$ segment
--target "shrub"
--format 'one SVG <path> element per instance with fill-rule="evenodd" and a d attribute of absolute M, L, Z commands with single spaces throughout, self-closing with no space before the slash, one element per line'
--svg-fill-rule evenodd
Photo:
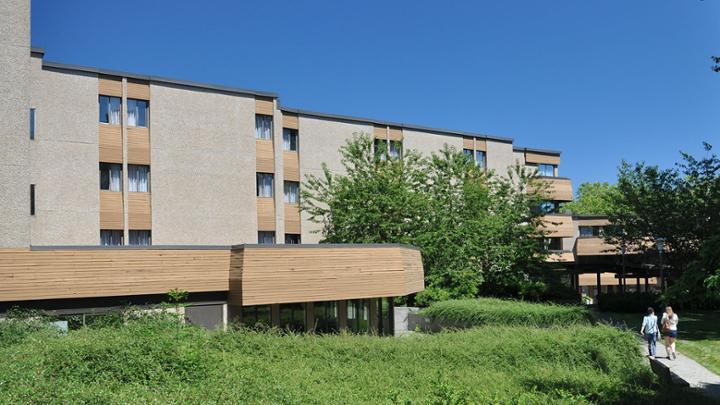
<path fill-rule="evenodd" d="M 489 298 L 480 298 L 478 299 L 454 300 L 438 302 L 423 310 L 421 314 L 447 327 L 471 327 L 485 325 L 516 325 L 542 327 L 561 325 L 584 324 L 589 322 L 589 312 L 581 306 L 573 306 L 550 304 L 531 303 L 520 301 Z"/>
<path fill-rule="evenodd" d="M 661 307 L 660 298 L 658 294 L 647 292 L 634 292 L 632 293 L 618 293 L 600 294 L 598 297 L 598 308 L 602 311 L 629 313 L 644 313 L 650 306 L 655 307 L 657 314 L 663 311 L 657 311 Z"/>

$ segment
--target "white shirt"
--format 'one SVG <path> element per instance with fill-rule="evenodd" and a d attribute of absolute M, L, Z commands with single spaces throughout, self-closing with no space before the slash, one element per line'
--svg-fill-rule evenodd
<path fill-rule="evenodd" d="M 661 318 L 661 323 L 662 325 L 666 325 L 668 329 L 672 331 L 676 331 L 677 329 L 677 325 L 679 320 L 677 315 L 675 314 L 674 314 L 670 317 L 668 317 L 667 313 L 663 313 L 662 320 Z"/>

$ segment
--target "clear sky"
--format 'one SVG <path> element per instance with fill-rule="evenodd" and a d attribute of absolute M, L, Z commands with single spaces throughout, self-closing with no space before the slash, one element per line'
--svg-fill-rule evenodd
<path fill-rule="evenodd" d="M 712 73 L 710 55 L 720 55 L 720 1 L 682 0 L 423 1 L 174 1 L 126 0 L 122 2 L 32 0 L 32 44 L 46 49 L 46 60 L 276 92 L 283 106 L 513 137 L 517 146 L 563 150 L 559 175 L 572 177 L 576 186 L 585 181 L 614 181 L 619 160 L 641 161 L 668 166 L 679 158 L 679 150 L 701 153 L 703 139 L 720 150 L 720 73 Z"/>

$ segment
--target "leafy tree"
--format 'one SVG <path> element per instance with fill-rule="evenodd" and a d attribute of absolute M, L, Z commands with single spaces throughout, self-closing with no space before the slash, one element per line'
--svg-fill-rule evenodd
<path fill-rule="evenodd" d="M 714 72 L 720 72 L 720 57 L 716 56 L 713 56 L 711 57 L 714 63 L 714 65 L 712 68 Z"/>
<path fill-rule="evenodd" d="M 617 192 L 617 187 L 606 182 L 587 182 L 581 184 L 577 190 L 577 198 L 572 202 L 562 204 L 562 208 L 569 210 L 574 214 L 585 215 L 608 215 L 612 210 L 613 206 L 614 196 Z"/>
<path fill-rule="evenodd" d="M 401 158 L 391 159 L 382 145 L 379 151 L 373 151 L 373 139 L 361 133 L 349 141 L 339 150 L 345 173 L 332 173 L 324 163 L 322 176 L 306 176 L 301 193 L 301 206 L 315 222 L 322 224 L 323 243 L 409 243 L 422 249 L 427 289 L 417 297 L 421 304 L 448 298 L 475 297 L 482 291 L 504 292 L 518 294 L 542 277 L 544 255 L 539 240 L 544 236 L 539 226 L 539 212 L 534 209 L 540 203 L 543 187 L 536 185 L 530 192 L 527 187 L 537 176 L 519 166 L 510 168 L 506 176 L 498 176 L 480 169 L 460 151 L 447 147 L 427 158 L 413 151 L 406 151 Z"/>

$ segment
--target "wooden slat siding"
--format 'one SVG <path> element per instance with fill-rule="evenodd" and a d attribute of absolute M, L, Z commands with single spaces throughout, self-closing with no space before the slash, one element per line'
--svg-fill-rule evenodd
<path fill-rule="evenodd" d="M 298 116 L 294 114 L 284 113 L 283 114 L 283 128 L 295 129 L 298 130 L 299 128 L 299 121 Z"/>
<path fill-rule="evenodd" d="M 542 217 L 542 227 L 549 232 L 548 237 L 573 237 L 575 233 L 571 215 L 546 215 Z"/>
<path fill-rule="evenodd" d="M 424 288 L 424 271 L 422 263 L 421 252 L 417 250 L 405 248 L 400 249 L 404 266 L 405 278 L 405 295 L 423 290 Z"/>
<path fill-rule="evenodd" d="M 0 251 L 0 301 L 11 301 L 158 294 L 163 294 L 172 289 L 180 289 L 192 292 L 228 291 L 229 250 L 121 250 L 117 249 L 32 251 L 28 249 L 24 251 Z"/>
<path fill-rule="evenodd" d="M 385 126 L 374 125 L 373 128 L 373 135 L 375 139 L 378 139 L 387 140 L 387 127 Z"/>
<path fill-rule="evenodd" d="M 123 198 L 122 192 L 114 192 L 100 190 L 100 229 L 115 230 L 124 230 Z"/>
<path fill-rule="evenodd" d="M 127 142 L 127 159 L 129 164 L 135 164 L 150 165 L 150 134 L 148 128 L 138 127 L 128 127 L 127 132 L 128 139 Z"/>
<path fill-rule="evenodd" d="M 301 234 L 300 221 L 300 212 L 298 204 L 294 204 L 284 203 L 284 219 L 285 233 L 296 234 Z"/>
<path fill-rule="evenodd" d="M 229 279 L 228 302 L 230 306 L 235 305 L 237 308 L 242 302 L 242 273 L 243 265 L 244 249 L 234 249 L 230 252 L 229 275 Z"/>
<path fill-rule="evenodd" d="M 118 125 L 99 124 L 99 158 L 100 162 L 113 163 L 123 163 L 122 131 L 122 127 Z"/>
<path fill-rule="evenodd" d="M 280 249 L 245 247 L 242 269 L 242 303 L 229 302 L 230 305 L 257 305 L 281 303 L 339 300 L 363 298 L 402 296 L 422 289 L 415 280 L 422 277 L 422 263 L 415 263 L 421 258 L 417 254 L 412 264 L 403 260 L 402 247 L 372 248 L 351 248 L 337 247 L 319 248 L 287 247 Z M 416 272 L 420 274 L 408 275 L 406 272 Z"/>
<path fill-rule="evenodd" d="M 147 192 L 128 192 L 128 228 L 135 230 L 151 230 L 152 226 L 151 194 Z"/>
<path fill-rule="evenodd" d="M 577 220 L 578 226 L 605 226 L 610 225 L 610 223 L 608 219 L 579 219 Z"/>
<path fill-rule="evenodd" d="M 545 261 L 547 262 L 560 263 L 569 263 L 575 261 L 573 252 L 553 252 L 555 253 L 550 253 L 547 257 Z"/>
<path fill-rule="evenodd" d="M 559 165 L 560 163 L 560 156 L 558 155 L 541 154 L 539 153 L 526 152 L 525 157 L 526 163 L 546 164 Z"/>
<path fill-rule="evenodd" d="M 612 255 L 620 254 L 614 245 L 605 243 L 604 238 L 578 238 L 576 241 L 575 255 L 580 256 Z"/>
<path fill-rule="evenodd" d="M 129 98 L 145 100 L 150 100 L 150 88 L 149 83 L 145 82 L 137 81 L 130 79 L 127 82 L 127 97 Z"/>
<path fill-rule="evenodd" d="M 300 181 L 299 164 L 299 156 L 298 152 L 292 151 L 283 151 L 283 168 L 284 180 L 289 181 Z"/>
<path fill-rule="evenodd" d="M 394 141 L 402 141 L 403 139 L 403 132 L 402 128 L 396 127 L 390 127 L 389 130 L 389 140 Z"/>
<path fill-rule="evenodd" d="M 267 115 L 274 116 L 274 107 L 272 98 L 256 97 L 256 106 L 255 110 L 256 114 Z"/>
<path fill-rule="evenodd" d="M 256 139 L 256 171 L 264 173 L 274 173 L 274 157 L 273 144 L 272 140 L 260 140 Z"/>
<path fill-rule="evenodd" d="M 120 78 L 107 76 L 99 76 L 98 83 L 98 91 L 99 95 L 113 96 L 118 97 L 122 97 L 122 82 Z"/>
<path fill-rule="evenodd" d="M 579 275 L 579 286 L 597 286 L 597 273 L 585 273 Z M 615 273 L 605 272 L 601 274 L 601 286 L 613 286 L 618 285 L 618 280 L 615 276 Z M 632 286 L 636 285 L 636 280 L 633 278 L 627 278 L 627 282 L 628 286 Z M 648 279 L 648 283 L 651 285 L 657 284 L 657 279 L 653 277 Z M 644 277 L 640 277 L 640 283 L 643 287 L 645 283 Z"/>
<path fill-rule="evenodd" d="M 484 139 L 480 139 L 476 138 L 475 145 L 475 149 L 478 150 L 483 151 L 487 151 L 487 141 Z"/>
<path fill-rule="evenodd" d="M 463 148 L 466 149 L 474 149 L 474 138 L 472 137 L 463 137 Z"/>
<path fill-rule="evenodd" d="M 257 197 L 257 211 L 258 231 L 274 231 L 276 228 L 275 219 L 275 211 L 274 198 L 270 197 Z M 282 235 L 276 235 L 276 241 L 280 236 Z"/>
<path fill-rule="evenodd" d="M 569 179 L 551 178 L 545 178 L 534 180 L 540 182 L 545 182 L 547 185 L 543 193 L 545 198 L 556 201 L 572 201 L 573 199 L 572 183 Z M 532 185 L 530 185 L 529 190 L 533 189 Z"/>

